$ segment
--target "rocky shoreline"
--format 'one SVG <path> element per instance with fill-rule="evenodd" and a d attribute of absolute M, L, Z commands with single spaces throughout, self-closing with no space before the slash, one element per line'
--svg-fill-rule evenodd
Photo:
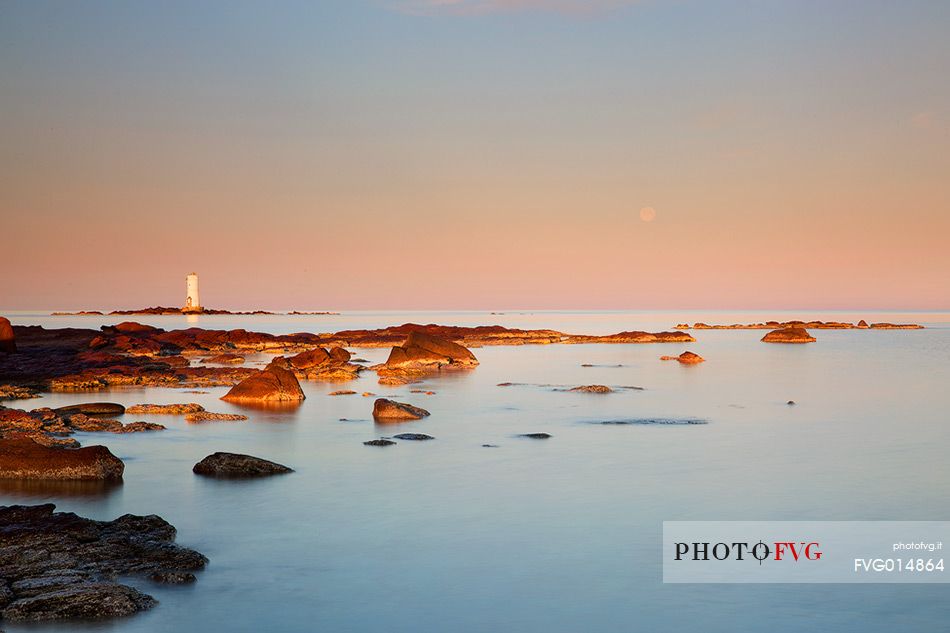
<path fill-rule="evenodd" d="M 97 521 L 66 512 L 56 512 L 53 503 L 33 506 L 0 506 L 0 614 L 5 621 L 41 621 L 124 617 L 153 607 L 157 602 L 153 597 L 115 579 L 121 575 L 133 575 L 147 578 L 156 583 L 182 584 L 196 581 L 194 573 L 207 565 L 208 559 L 198 552 L 175 544 L 176 528 L 157 515 L 139 516 L 127 514 L 112 521 Z"/>
<path fill-rule="evenodd" d="M 695 323 L 691 326 L 685 323 L 679 324 L 674 328 L 678 330 L 708 330 L 725 329 L 729 330 L 752 329 L 766 329 L 773 330 L 793 328 L 808 329 L 900 329 L 904 330 L 919 329 L 924 329 L 923 325 L 915 324 L 873 323 L 869 324 L 864 320 L 855 323 L 832 321 L 807 321 L 793 320 L 791 321 L 771 321 L 748 324 L 708 324 L 700 322 Z"/>

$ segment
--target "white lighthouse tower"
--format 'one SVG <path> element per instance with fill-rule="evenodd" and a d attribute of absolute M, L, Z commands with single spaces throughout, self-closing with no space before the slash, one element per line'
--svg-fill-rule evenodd
<path fill-rule="evenodd" d="M 197 273 L 193 272 L 186 276 L 186 300 L 182 312 L 189 313 L 201 312 L 203 310 L 199 298 L 198 277 Z"/>

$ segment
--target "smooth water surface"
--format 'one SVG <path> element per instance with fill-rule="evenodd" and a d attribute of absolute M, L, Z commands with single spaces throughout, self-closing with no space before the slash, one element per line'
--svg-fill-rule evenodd
<path fill-rule="evenodd" d="M 807 313 L 471 313 L 359 313 L 327 316 L 161 317 L 55 317 L 24 313 L 8 314 L 15 324 L 88 327 L 130 319 L 166 327 L 243 328 L 277 333 L 379 327 L 407 322 L 547 328 L 594 334 L 636 329 L 668 329 L 678 321 L 741 322 L 786 318 L 924 322 L 921 331 L 815 330 L 818 343 L 806 345 L 761 344 L 762 331 L 697 331 L 693 344 L 516 346 L 474 348 L 481 365 L 473 371 L 444 373 L 415 386 L 379 386 L 372 371 L 350 384 L 304 382 L 307 399 L 291 413 L 246 409 L 218 400 L 226 388 L 212 388 L 207 395 L 155 388 L 61 395 L 5 404 L 30 408 L 100 400 L 132 403 L 199 402 L 211 411 L 248 413 L 250 421 L 186 424 L 180 416 L 124 416 L 164 423 L 167 431 L 126 435 L 78 434 L 80 442 L 105 444 L 127 463 L 124 484 L 108 490 L 9 482 L 0 484 L 0 503 L 55 502 L 60 509 L 107 520 L 124 513 L 159 514 L 179 528 L 178 542 L 207 554 L 212 563 L 192 587 L 139 586 L 162 601 L 153 611 L 108 623 L 28 626 L 5 624 L 6 631 L 606 631 L 942 631 L 950 620 L 947 585 L 663 585 L 660 551 L 662 520 L 949 520 L 950 315 Z M 193 476 L 191 465 L 214 451 L 244 452 L 288 464 L 296 473 L 254 481 L 216 481 Z M 371 421 L 372 397 L 326 395 L 337 388 L 395 397 L 432 411 L 425 420 L 381 427 Z M 365 440 L 409 431 L 432 434 L 437 440 L 381 448 L 363 446 Z M 604 395 L 560 391 L 585 383 L 637 388 Z M 707 421 L 701 425 L 597 424 L 603 421 L 658 419 Z M 698 367 L 657 360 L 688 349 L 708 359 Z M 388 349 L 356 349 L 354 355 L 380 363 Z M 543 431 L 554 436 L 547 440 L 523 439 L 516 434 Z M 409 392 L 422 387 L 436 395 Z"/>

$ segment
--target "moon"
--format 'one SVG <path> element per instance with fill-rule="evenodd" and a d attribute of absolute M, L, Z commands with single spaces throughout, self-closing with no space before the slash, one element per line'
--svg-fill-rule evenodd
<path fill-rule="evenodd" d="M 652 207 L 642 207 L 639 212 L 640 219 L 644 222 L 651 222 L 655 219 L 656 215 L 656 210 Z"/>

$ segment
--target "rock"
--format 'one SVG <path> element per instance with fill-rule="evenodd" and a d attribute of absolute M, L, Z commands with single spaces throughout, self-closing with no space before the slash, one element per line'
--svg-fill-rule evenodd
<path fill-rule="evenodd" d="M 72 513 L 54 513 L 55 506 L 48 504 L 36 506 L 0 506 L 0 583 L 0 603 L 3 618 L 13 621 L 80 620 L 124 616 L 149 608 L 155 604 L 155 600 L 142 592 L 110 580 L 120 575 L 139 574 L 155 578 L 183 576 L 195 577 L 190 572 L 202 569 L 208 560 L 199 553 L 174 544 L 175 528 L 159 517 L 126 515 L 112 521 L 96 521 L 80 517 Z"/>
<path fill-rule="evenodd" d="M 193 472 L 202 475 L 225 478 L 258 477 L 294 472 L 291 468 L 274 462 L 247 455 L 222 452 L 217 452 L 204 458 L 193 467 Z"/>
<path fill-rule="evenodd" d="M 202 359 L 201 363 L 222 364 L 243 364 L 246 360 L 244 356 L 238 354 L 228 353 L 223 353 Z"/>
<path fill-rule="evenodd" d="M 305 400 L 305 396 L 294 373 L 286 368 L 286 362 L 282 357 L 278 357 L 263 370 L 245 379 L 231 389 L 222 399 L 227 401 L 246 402 L 289 402 Z"/>
<path fill-rule="evenodd" d="M 196 582 L 197 578 L 193 573 L 187 572 L 174 572 L 164 571 L 154 573 L 149 576 L 149 579 L 156 583 L 167 584 L 190 584 Z"/>
<path fill-rule="evenodd" d="M 552 435 L 542 432 L 537 433 L 533 433 L 521 434 L 517 437 L 519 437 L 534 439 L 548 439 L 552 437 Z"/>
<path fill-rule="evenodd" d="M 586 385 L 572 388 L 568 391 L 576 392 L 593 393 L 602 394 L 611 393 L 614 391 L 610 387 L 603 385 Z"/>
<path fill-rule="evenodd" d="M 53 410 L 56 414 L 63 416 L 75 414 L 94 415 L 123 415 L 126 411 L 124 406 L 120 404 L 103 402 L 95 403 L 84 403 L 57 408 Z"/>
<path fill-rule="evenodd" d="M 354 395 L 358 392 L 351 390 L 339 390 L 328 393 L 329 396 Z"/>
<path fill-rule="evenodd" d="M 478 365 L 478 361 L 472 353 L 462 345 L 427 334 L 415 331 L 410 333 L 402 346 L 393 347 L 385 364 L 386 368 L 432 368 L 436 369 L 447 366 L 464 367 L 472 367 Z"/>
<path fill-rule="evenodd" d="M 688 351 L 686 351 L 678 356 L 663 356 L 659 359 L 664 361 L 675 360 L 683 364 L 696 364 L 705 362 L 705 359 L 698 355 Z"/>
<path fill-rule="evenodd" d="M 122 433 L 145 432 L 164 430 L 167 428 L 161 424 L 141 421 L 137 421 L 123 425 L 122 428 L 114 432 Z"/>
<path fill-rule="evenodd" d="M 240 421 L 247 420 L 249 416 L 238 414 L 215 413 L 204 411 L 198 412 L 185 415 L 185 421 L 194 423 L 210 421 Z"/>
<path fill-rule="evenodd" d="M 115 432 L 123 430 L 123 424 L 117 420 L 95 418 L 79 413 L 68 417 L 67 423 L 69 427 L 77 431 L 90 432 Z"/>
<path fill-rule="evenodd" d="M 152 414 L 175 415 L 198 413 L 204 411 L 204 407 L 196 403 L 175 403 L 173 404 L 138 404 L 128 408 L 126 413 L 133 414 Z"/>
<path fill-rule="evenodd" d="M 93 446 L 75 449 L 46 447 L 30 439 L 1 439 L 0 444 L 0 478 L 11 479 L 101 480 L 114 479 L 121 479 L 125 465 L 104 446 Z"/>
<path fill-rule="evenodd" d="M 396 439 L 404 440 L 409 441 L 421 441 L 434 440 L 435 438 L 430 435 L 418 433 L 402 433 L 392 436 Z"/>
<path fill-rule="evenodd" d="M 386 439 L 376 439 L 372 440 L 363 442 L 364 445 L 371 446 L 389 446 L 396 445 L 396 442 Z"/>
<path fill-rule="evenodd" d="M 42 397 L 36 390 L 30 387 L 25 387 L 17 385 L 3 384 L 5 385 L 0 385 L 0 401 L 6 400 L 29 399 Z"/>
<path fill-rule="evenodd" d="M 330 358 L 329 353 L 324 349 L 320 347 L 292 356 L 287 359 L 290 364 L 296 369 L 304 370 L 322 366 L 328 362 Z"/>
<path fill-rule="evenodd" d="M 863 319 L 861 319 L 857 324 L 857 328 L 865 329 L 869 328 L 869 326 L 867 322 Z"/>
<path fill-rule="evenodd" d="M 104 326 L 101 328 L 105 331 L 113 331 L 125 334 L 150 334 L 164 331 L 159 328 L 135 322 L 123 322 L 113 326 Z"/>
<path fill-rule="evenodd" d="M 786 404 L 791 406 L 796 405 L 796 402 L 792 400 L 788 400 Z"/>
<path fill-rule="evenodd" d="M 817 341 L 814 337 L 810 335 L 808 331 L 803 328 L 795 327 L 789 327 L 770 331 L 761 339 L 763 342 L 778 343 L 807 343 Z"/>
<path fill-rule="evenodd" d="M 383 398 L 378 398 L 374 404 L 373 415 L 374 419 L 381 420 L 416 420 L 431 415 L 428 411 L 415 406 Z"/>
<path fill-rule="evenodd" d="M 97 619 L 127 616 L 140 611 L 148 609 L 158 603 L 155 599 L 131 587 L 110 582 L 87 582 L 55 591 L 17 600 L 1 612 L 4 618 L 11 621 L 37 621 L 87 619 Z"/>
<path fill-rule="evenodd" d="M 13 353 L 17 352 L 17 348 L 14 331 L 10 322 L 6 317 L 0 317 L 0 352 Z"/>
<path fill-rule="evenodd" d="M 490 448 L 497 448 L 498 446 L 499 445 L 491 444 L 482 444 L 481 447 Z"/>

